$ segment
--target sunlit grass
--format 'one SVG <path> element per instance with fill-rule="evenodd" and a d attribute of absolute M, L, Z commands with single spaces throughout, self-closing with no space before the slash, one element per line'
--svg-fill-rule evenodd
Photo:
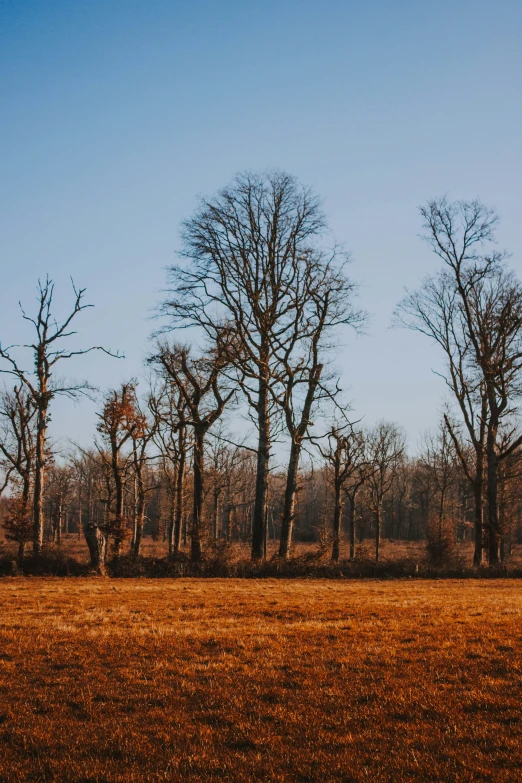
<path fill-rule="evenodd" d="M 0 581 L 0 782 L 57 781 L 61 783 L 224 780 L 237 781 L 518 781 L 522 762 L 522 589 L 518 581 L 444 581 L 195 580 L 7 579 Z"/>

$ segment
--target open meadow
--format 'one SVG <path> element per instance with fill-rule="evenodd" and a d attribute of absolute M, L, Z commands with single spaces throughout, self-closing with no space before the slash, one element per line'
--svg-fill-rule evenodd
<path fill-rule="evenodd" d="M 410 781 L 489 781 L 511 783 L 522 780 L 522 584 L 511 580 L 393 581 L 303 580 L 137 580 L 4 578 L 0 582 L 0 783 L 28 781 L 70 783 L 140 783 L 162 781 Z"/>

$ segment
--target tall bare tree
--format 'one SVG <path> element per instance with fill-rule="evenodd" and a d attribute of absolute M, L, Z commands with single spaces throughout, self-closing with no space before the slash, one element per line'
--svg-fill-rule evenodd
<path fill-rule="evenodd" d="M 502 530 L 499 520 L 498 487 L 500 464 L 522 444 L 522 438 L 514 426 L 510 430 L 502 427 L 503 423 L 509 421 L 515 412 L 522 393 L 522 286 L 512 273 L 497 265 L 488 276 L 475 283 L 470 292 L 470 310 L 479 350 L 475 358 L 480 370 L 489 410 L 486 440 L 488 517 L 488 545 L 489 561 L 492 566 L 500 561 L 502 547 Z"/>
<path fill-rule="evenodd" d="M 443 261 L 443 268 L 437 275 L 426 278 L 419 291 L 409 294 L 399 307 L 399 316 L 405 325 L 427 334 L 445 350 L 448 370 L 445 378 L 456 399 L 475 453 L 474 487 L 475 497 L 475 564 L 481 564 L 483 547 L 483 492 L 485 471 L 487 475 L 489 550 L 489 564 L 498 563 L 501 539 L 498 522 L 497 481 L 499 457 L 498 431 L 503 416 L 508 415 L 514 398 L 520 395 L 520 371 L 522 367 L 522 344 L 521 293 L 519 284 L 504 268 L 506 253 L 494 249 L 495 231 L 498 221 L 497 213 L 478 202 L 451 202 L 444 198 L 431 201 L 421 209 L 426 238 L 434 253 Z"/>
<path fill-rule="evenodd" d="M 343 264 L 338 265 L 335 251 L 329 258 L 320 252 L 310 252 L 307 265 L 303 271 L 306 291 L 295 310 L 294 331 L 281 346 L 275 347 L 280 377 L 280 384 L 276 391 L 276 399 L 283 412 L 290 441 L 290 447 L 279 553 L 280 557 L 287 558 L 290 552 L 297 491 L 299 462 L 303 444 L 310 427 L 313 410 L 322 399 L 332 400 L 339 390 L 337 384 L 332 388 L 323 372 L 333 329 L 342 324 L 358 328 L 364 319 L 363 313 L 354 309 L 352 302 L 354 286 L 345 276 Z"/>
<path fill-rule="evenodd" d="M 193 217 L 184 223 L 182 256 L 187 262 L 170 270 L 171 291 L 161 310 L 172 319 L 173 326 L 199 325 L 213 340 L 222 328 L 232 329 L 236 336 L 235 362 L 240 369 L 240 381 L 258 431 L 256 487 L 252 531 L 252 558 L 263 557 L 271 441 L 272 390 L 280 381 L 279 353 L 293 339 L 297 311 L 308 298 L 306 275 L 310 254 L 327 225 L 317 197 L 288 174 L 272 171 L 261 175 L 249 173 L 239 175 L 213 199 L 202 199 Z"/>
<path fill-rule="evenodd" d="M 44 522 L 43 502 L 47 451 L 47 435 L 50 403 L 57 396 L 65 396 L 75 399 L 92 391 L 90 384 L 86 382 L 71 383 L 65 382 L 56 377 L 55 368 L 60 361 L 98 350 L 112 356 L 117 356 L 101 346 L 94 346 L 87 349 L 68 351 L 61 347 L 64 340 L 76 334 L 71 328 L 72 322 L 79 313 L 92 306 L 84 303 L 85 289 L 76 289 L 73 282 L 74 303 L 69 315 L 60 322 L 56 321 L 52 313 L 54 290 L 54 282 L 47 277 L 44 282 L 38 281 L 37 310 L 35 317 L 29 316 L 21 307 L 23 319 L 31 323 L 36 333 L 34 343 L 4 347 L 0 346 L 0 359 L 4 360 L 7 368 L 0 368 L 0 372 L 15 376 L 28 391 L 36 409 L 36 435 L 33 503 L 33 548 L 36 555 L 40 554 L 43 544 Z M 33 354 L 34 368 L 33 372 L 25 370 L 13 352 L 18 348 L 28 348 Z"/>
<path fill-rule="evenodd" d="M 473 460 L 463 444 L 460 428 L 448 413 L 445 414 L 445 424 L 453 440 L 459 460 L 473 491 L 474 501 L 474 521 L 475 541 L 474 564 L 480 566 L 483 556 L 485 453 L 488 406 L 485 388 L 474 369 L 470 341 L 467 335 L 454 286 L 449 275 L 442 273 L 437 276 L 426 278 L 419 290 L 408 294 L 398 307 L 399 318 L 403 324 L 434 339 L 444 351 L 446 358 L 446 372 L 442 375 L 458 406 L 465 428 L 467 439 L 473 450 Z"/>

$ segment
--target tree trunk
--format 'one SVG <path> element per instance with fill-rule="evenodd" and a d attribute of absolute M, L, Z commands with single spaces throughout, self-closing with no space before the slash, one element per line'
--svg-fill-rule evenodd
<path fill-rule="evenodd" d="M 339 481 L 336 481 L 334 487 L 334 503 L 333 528 L 332 562 L 338 562 L 340 553 L 340 527 L 342 511 L 341 488 Z"/>
<path fill-rule="evenodd" d="M 267 556 L 267 546 L 268 528 L 268 524 L 269 506 L 268 501 L 266 505 L 266 510 L 264 526 L 263 552 L 263 559 L 266 560 Z"/>
<path fill-rule="evenodd" d="M 349 532 L 350 538 L 350 551 L 349 558 L 352 562 L 355 558 L 356 527 L 355 524 L 355 492 L 349 496 L 350 503 L 349 510 L 349 524 L 350 528 Z"/>
<path fill-rule="evenodd" d="M 105 570 L 107 543 L 106 537 L 95 523 L 88 523 L 84 529 L 85 538 L 89 549 L 91 567 L 100 575 L 104 576 L 106 572 Z"/>
<path fill-rule="evenodd" d="M 177 556 L 180 550 L 181 543 L 182 525 L 184 509 L 184 490 L 186 459 L 186 429 L 184 425 L 180 424 L 178 435 L 178 439 L 179 459 L 177 467 L 175 491 L 175 504 L 174 535 L 173 548 L 174 556 Z"/>
<path fill-rule="evenodd" d="M 400 540 L 401 538 L 402 523 L 403 511 L 403 496 L 401 495 L 398 501 L 398 506 L 396 518 L 395 532 L 395 536 L 396 540 Z"/>
<path fill-rule="evenodd" d="M 382 504 L 378 503 L 375 512 L 375 523 L 376 527 L 375 536 L 375 562 L 378 563 L 379 561 L 380 551 L 381 529 L 381 505 Z"/>
<path fill-rule="evenodd" d="M 63 506 L 63 502 L 60 496 L 58 507 L 57 516 L 56 540 L 57 545 L 61 546 L 62 538 L 61 536 L 62 532 L 62 526 Z"/>
<path fill-rule="evenodd" d="M 286 559 L 289 557 L 292 540 L 293 527 L 295 515 L 295 503 L 297 491 L 298 470 L 301 447 L 301 442 L 292 441 L 291 450 L 289 460 L 286 484 L 279 553 L 279 557 Z"/>
<path fill-rule="evenodd" d="M 229 502 L 225 507 L 225 541 L 228 542 L 231 540 L 231 517 L 232 507 Z"/>
<path fill-rule="evenodd" d="M 133 553 L 136 558 L 141 554 L 141 546 L 143 537 L 145 510 L 145 494 L 143 481 L 141 476 L 137 476 L 137 497 L 136 510 L 135 533 L 135 537 Z"/>
<path fill-rule="evenodd" d="M 118 459 L 116 458 L 113 462 L 113 474 L 115 486 L 116 501 L 115 508 L 115 524 L 114 547 L 114 553 L 116 557 L 120 556 L 123 544 L 124 536 L 125 532 L 124 527 L 124 485 Z"/>
<path fill-rule="evenodd" d="M 137 523 L 138 512 L 137 503 L 137 487 L 136 476 L 134 476 L 133 485 L 133 525 L 132 530 L 131 549 L 134 553 L 136 541 Z"/>
<path fill-rule="evenodd" d="M 487 492 L 488 514 L 488 527 L 489 561 L 490 566 L 497 565 L 500 561 L 500 552 L 502 533 L 499 525 L 497 488 L 498 468 L 498 460 L 496 448 L 496 428 L 493 423 L 488 429 L 487 442 Z"/>
<path fill-rule="evenodd" d="M 169 509 L 168 526 L 167 533 L 168 545 L 169 559 L 172 559 L 174 555 L 174 539 L 175 511 L 175 488 L 176 487 L 172 486 L 169 491 L 170 498 Z"/>
<path fill-rule="evenodd" d="M 511 529 L 509 524 L 506 524 L 506 503 L 504 487 L 501 483 L 499 495 L 498 509 L 499 521 L 499 526 L 502 533 L 500 548 L 500 558 L 502 563 L 504 563 L 507 554 L 510 554 Z"/>
<path fill-rule="evenodd" d="M 290 550 L 295 512 L 295 506 L 297 491 L 297 483 L 300 455 L 303 439 L 309 426 L 311 410 L 322 371 L 322 365 L 317 363 L 317 353 L 314 353 L 315 359 L 308 380 L 307 391 L 299 423 L 296 427 L 293 422 L 293 415 L 291 409 L 287 408 L 285 410 L 288 431 L 292 438 L 292 442 L 287 475 L 279 555 L 284 558 L 288 558 Z"/>
<path fill-rule="evenodd" d="M 275 541 L 275 537 L 274 518 L 273 506 L 272 506 L 268 515 L 267 526 L 267 536 L 271 538 L 272 541 Z"/>
<path fill-rule="evenodd" d="M 474 559 L 474 566 L 480 566 L 483 562 L 483 554 L 484 550 L 483 543 L 484 512 L 483 491 L 483 464 L 482 460 L 477 459 L 477 472 L 473 487 L 474 495 L 474 528 L 475 536 Z"/>
<path fill-rule="evenodd" d="M 214 492 L 213 499 L 213 515 L 212 519 L 213 523 L 213 541 L 216 542 L 218 538 L 219 503 L 219 492 Z"/>
<path fill-rule="evenodd" d="M 45 463 L 47 420 L 47 397 L 45 385 L 41 384 L 40 395 L 40 404 L 38 408 L 35 459 L 34 495 L 33 508 L 33 553 L 37 556 L 41 553 L 43 545 L 44 531 L 43 495 L 45 479 Z"/>
<path fill-rule="evenodd" d="M 25 549 L 25 542 L 23 541 L 19 541 L 18 543 L 17 564 L 19 568 L 22 568 L 23 564 Z"/>
<path fill-rule="evenodd" d="M 259 382 L 258 409 L 258 419 L 259 437 L 257 457 L 254 512 L 252 523 L 252 548 L 251 555 L 253 560 L 261 560 L 263 556 L 264 529 L 268 488 L 268 479 L 270 448 L 269 392 L 267 379 L 261 378 Z"/>
<path fill-rule="evenodd" d="M 82 497 L 80 493 L 79 497 L 78 510 L 78 536 L 81 541 L 81 535 L 83 524 L 83 512 Z"/>
<path fill-rule="evenodd" d="M 194 489 L 193 500 L 193 514 L 191 530 L 191 561 L 196 564 L 201 562 L 202 554 L 201 542 L 202 524 L 203 496 L 204 445 L 204 439 L 205 431 L 200 427 L 194 427 L 193 466 Z"/>

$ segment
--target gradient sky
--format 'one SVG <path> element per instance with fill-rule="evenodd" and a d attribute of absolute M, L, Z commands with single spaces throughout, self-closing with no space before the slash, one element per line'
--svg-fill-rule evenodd
<path fill-rule="evenodd" d="M 19 298 L 30 311 L 37 279 L 48 272 L 56 281 L 57 315 L 70 303 L 69 276 L 86 289 L 94 308 L 78 319 L 75 348 L 99 343 L 126 353 L 124 362 L 95 355 L 63 367 L 76 376 L 86 376 L 103 388 L 141 373 L 153 324 L 148 319 L 164 282 L 164 267 L 175 260 L 181 218 L 191 215 L 197 194 L 212 194 L 239 170 L 278 167 L 294 174 L 321 194 L 334 235 L 353 252 L 352 276 L 360 282 L 360 304 L 373 315 L 365 337 L 346 335 L 337 362 L 358 416 L 370 423 L 384 417 L 405 425 L 413 449 L 420 432 L 435 424 L 444 394 L 444 384 L 431 370 L 441 368 L 442 357 L 423 336 L 389 328 L 393 311 L 405 286 L 414 287 L 435 264 L 420 238 L 419 203 L 447 192 L 451 198 L 480 197 L 501 212 L 499 243 L 513 251 L 512 265 L 522 274 L 520 215 L 522 199 L 522 3 L 518 0 L 338 0 L 251 1 L 203 0 L 0 0 L 0 140 L 2 155 L 0 182 L 0 337 L 3 343 L 25 341 L 30 335 L 16 308 Z M 53 434 L 87 443 L 95 423 L 93 404 L 53 403 Z"/>

